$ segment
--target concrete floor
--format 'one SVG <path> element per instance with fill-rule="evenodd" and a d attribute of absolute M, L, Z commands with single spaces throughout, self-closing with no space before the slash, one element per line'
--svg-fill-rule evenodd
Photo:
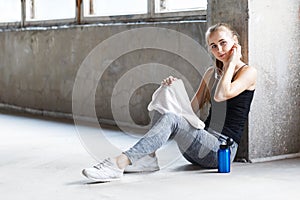
<path fill-rule="evenodd" d="M 77 199 L 84 200 L 93 199 L 102 200 L 141 199 L 145 200 L 178 199 L 232 199 L 261 199 L 265 200 L 284 199 L 290 200 L 295 199 L 300 200 L 299 186 L 300 182 L 300 158 L 254 164 L 234 163 L 230 174 L 219 174 L 214 170 L 205 170 L 191 165 L 179 156 L 175 145 L 171 142 L 164 148 L 158 152 L 159 162 L 162 169 L 154 173 L 132 174 L 125 174 L 122 180 L 109 183 L 92 183 L 81 175 L 82 168 L 88 167 L 95 163 L 94 154 L 89 152 L 84 148 L 85 144 L 80 140 L 74 125 L 69 123 L 17 115 L 0 114 L 0 200 L 18 199 L 59 200 Z M 136 139 L 116 130 L 104 129 L 105 135 L 121 150 L 131 145 Z M 106 157 L 106 151 L 101 152 L 95 156 Z M 94 129 L 86 127 L 86 129 L 94 131 Z"/>

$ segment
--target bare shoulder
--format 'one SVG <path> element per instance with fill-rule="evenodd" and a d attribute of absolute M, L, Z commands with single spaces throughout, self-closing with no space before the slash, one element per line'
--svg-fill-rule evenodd
<path fill-rule="evenodd" d="M 255 67 L 247 65 L 244 67 L 243 66 L 243 70 L 248 70 L 256 73 L 256 71 L 257 71 Z"/>
<path fill-rule="evenodd" d="M 212 76 L 214 72 L 215 71 L 213 66 L 212 66 L 207 69 L 202 77 L 201 85 L 202 84 L 206 83 L 205 84 L 207 85 L 209 83 L 210 79 Z"/>
<path fill-rule="evenodd" d="M 203 77 L 203 79 L 208 80 L 209 80 L 215 71 L 215 67 L 212 66 L 208 68 L 205 73 Z"/>
<path fill-rule="evenodd" d="M 257 73 L 257 69 L 255 67 L 247 65 L 248 66 L 243 67 L 241 71 L 242 74 L 245 74 L 250 77 L 256 79 Z"/>
<path fill-rule="evenodd" d="M 215 68 L 214 66 L 210 66 L 206 71 L 205 74 L 214 72 Z"/>
<path fill-rule="evenodd" d="M 240 80 L 246 83 L 247 83 L 248 87 L 247 88 L 248 90 L 252 90 L 255 89 L 256 85 L 257 75 L 257 69 L 255 67 L 251 66 L 250 66 L 246 65 L 248 66 L 243 67 L 237 78 L 240 78 Z"/>

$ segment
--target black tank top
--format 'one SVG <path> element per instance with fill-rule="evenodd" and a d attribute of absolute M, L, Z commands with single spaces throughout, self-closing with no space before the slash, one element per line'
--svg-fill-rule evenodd
<path fill-rule="evenodd" d="M 241 139 L 244 128 L 245 123 L 248 118 L 250 107 L 254 94 L 254 90 L 245 90 L 237 96 L 222 102 L 216 102 L 212 94 L 211 96 L 211 105 L 208 116 L 205 122 L 205 129 L 210 128 L 222 134 L 232 138 L 238 145 Z M 217 82 L 218 81 L 214 81 L 213 88 L 212 86 L 211 94 L 215 93 Z M 211 79 L 215 79 L 213 75 Z"/>

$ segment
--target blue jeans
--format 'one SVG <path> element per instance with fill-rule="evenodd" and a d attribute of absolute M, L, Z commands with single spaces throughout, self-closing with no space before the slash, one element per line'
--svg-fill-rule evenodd
<path fill-rule="evenodd" d="M 210 132 L 201 129 L 197 129 L 190 125 L 186 119 L 178 115 L 171 113 L 167 113 L 162 115 L 157 112 L 155 112 L 153 119 L 153 125 L 151 129 L 132 147 L 128 151 L 123 152 L 129 159 L 133 163 L 137 160 L 145 156 L 154 152 L 167 142 L 170 138 L 175 140 L 183 156 L 190 162 L 201 166 L 205 168 L 218 168 L 218 163 L 217 152 L 222 141 L 226 140 L 227 137 L 218 133 L 211 131 Z M 234 159 L 238 146 L 235 142 L 231 147 L 231 162 Z"/>

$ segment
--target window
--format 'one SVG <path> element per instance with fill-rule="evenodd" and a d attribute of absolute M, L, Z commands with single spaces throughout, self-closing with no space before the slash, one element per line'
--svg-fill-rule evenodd
<path fill-rule="evenodd" d="M 20 22 L 21 20 L 21 1 L 19 0 L 0 0 L 0 23 L 7 22 Z"/>
<path fill-rule="evenodd" d="M 27 0 L 26 3 L 26 21 L 34 21 L 45 20 L 62 19 L 75 18 L 76 16 L 76 1 L 74 0 Z"/>
<path fill-rule="evenodd" d="M 206 10 L 207 8 L 207 0 L 156 0 L 155 7 L 155 11 L 159 13 L 168 12 L 189 11 L 196 10 Z"/>
<path fill-rule="evenodd" d="M 159 21 L 163 19 L 173 20 L 190 19 L 205 19 L 206 13 L 207 4 L 207 0 L 83 0 L 83 13 L 82 17 L 81 22 L 88 23 L 93 21 L 104 22 L 109 22 L 113 21 L 118 22 L 123 21 L 127 22 L 132 21 Z M 122 15 L 128 15 L 123 17 Z"/>
<path fill-rule="evenodd" d="M 118 15 L 139 14 L 146 14 L 147 12 L 147 0 L 83 0 L 84 10 L 84 15 L 85 17 L 92 16 L 107 16 Z"/>
<path fill-rule="evenodd" d="M 0 24 L 5 26 L 14 24 L 20 26 L 38 25 L 66 23 L 73 24 L 100 22 L 109 22 L 150 21 L 159 21 L 163 19 L 171 20 L 192 19 L 205 19 L 207 4 L 207 0 L 0 0 Z"/>

